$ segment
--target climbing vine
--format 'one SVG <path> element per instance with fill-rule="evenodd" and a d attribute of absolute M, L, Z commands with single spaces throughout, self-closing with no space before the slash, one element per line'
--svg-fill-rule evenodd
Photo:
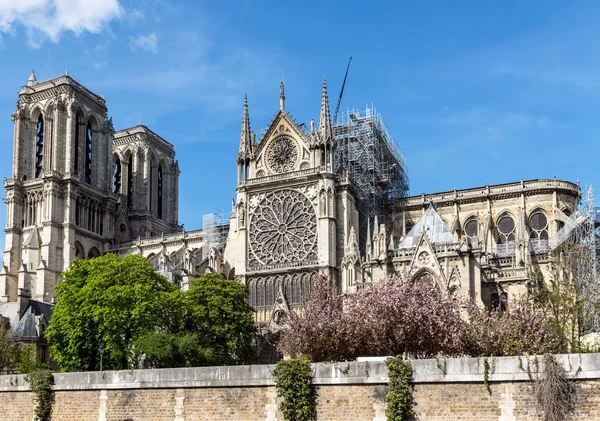
<path fill-rule="evenodd" d="M 302 359 L 279 360 L 273 373 L 275 377 L 275 387 L 277 392 L 277 396 L 283 398 L 283 400 L 280 405 L 280 409 L 286 421 L 307 421 L 314 418 L 316 402 L 316 392 L 313 383 L 313 373 L 308 360 Z"/>
<path fill-rule="evenodd" d="M 26 377 L 30 389 L 35 395 L 34 401 L 35 403 L 34 413 L 36 421 L 46 421 L 50 419 L 50 415 L 52 411 L 52 403 L 51 398 L 52 392 L 53 376 L 50 370 L 44 369 L 30 372 Z"/>
<path fill-rule="evenodd" d="M 403 360 L 401 356 L 385 360 L 388 370 L 388 376 L 389 392 L 386 396 L 386 400 L 388 404 L 388 408 L 386 412 L 388 421 L 406 421 L 414 412 L 412 408 L 413 404 L 413 400 L 410 382 L 412 378 L 412 367 L 408 362 Z"/>
<path fill-rule="evenodd" d="M 489 383 L 490 375 L 494 373 L 495 369 L 495 361 L 492 357 L 492 363 L 490 364 L 488 357 L 484 357 L 483 361 L 484 365 L 484 371 L 483 375 L 484 383 L 486 389 L 490 395 L 492 394 L 491 387 Z"/>

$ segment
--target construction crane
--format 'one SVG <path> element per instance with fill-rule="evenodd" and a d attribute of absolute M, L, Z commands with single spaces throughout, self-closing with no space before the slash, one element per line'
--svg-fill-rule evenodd
<path fill-rule="evenodd" d="M 341 102 L 348 74 L 352 58 L 352 56 L 350 56 L 350 57 L 345 74 L 343 82 L 339 96 L 333 120 L 334 124 L 336 124 L 338 115 L 339 109 Z"/>

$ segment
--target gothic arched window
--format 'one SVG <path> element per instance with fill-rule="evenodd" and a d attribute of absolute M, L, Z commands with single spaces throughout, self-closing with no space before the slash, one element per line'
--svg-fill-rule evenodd
<path fill-rule="evenodd" d="M 262 280 L 258 280 L 257 282 L 256 303 L 256 307 L 259 307 L 264 306 L 265 300 L 265 293 L 264 286 L 265 288 L 264 281 Z"/>
<path fill-rule="evenodd" d="M 504 215 L 498 220 L 497 227 L 499 236 L 498 237 L 498 244 L 505 244 L 509 242 L 515 242 L 515 223 L 513 219 L 510 215 Z"/>
<path fill-rule="evenodd" d="M 121 189 L 121 163 L 119 158 L 117 158 L 114 167 L 114 171 L 113 176 L 114 174 L 113 189 L 114 193 L 120 193 Z"/>
<path fill-rule="evenodd" d="M 465 234 L 470 238 L 472 238 L 478 235 L 478 223 L 477 219 L 473 218 L 472 218 L 465 224 L 464 229 Z"/>
<path fill-rule="evenodd" d="M 88 122 L 86 129 L 86 143 L 85 166 L 85 182 L 91 184 L 92 178 L 92 151 L 93 133 L 92 129 L 91 122 Z"/>
<path fill-rule="evenodd" d="M 546 215 L 541 211 L 535 211 L 530 217 L 529 223 L 531 230 L 530 239 L 537 240 L 548 240 L 548 221 Z"/>
<path fill-rule="evenodd" d="M 297 304 L 301 302 L 301 283 L 300 279 L 298 275 L 294 275 L 292 281 L 291 288 L 292 286 L 292 298 L 291 302 L 295 304 Z"/>
<path fill-rule="evenodd" d="M 422 283 L 427 283 L 433 285 L 435 285 L 435 279 L 431 273 L 427 271 L 422 271 L 421 273 L 417 275 L 414 279 L 415 282 Z"/>
<path fill-rule="evenodd" d="M 251 280 L 248 285 L 249 305 L 252 307 L 256 307 L 256 281 L 252 280 Z"/>
<path fill-rule="evenodd" d="M 42 115 L 40 114 L 37 124 L 36 137 L 36 143 L 35 166 L 35 178 L 38 178 L 41 174 L 43 167 L 44 140 L 44 120 Z"/>
<path fill-rule="evenodd" d="M 74 172 L 79 172 L 79 156 L 80 140 L 81 118 L 80 114 L 76 112 L 75 125 L 74 148 L 74 157 L 73 168 Z"/>
<path fill-rule="evenodd" d="M 273 279 L 271 278 L 267 278 L 266 285 L 266 291 L 265 306 L 269 306 L 273 305 L 274 301 L 274 288 Z"/>
<path fill-rule="evenodd" d="M 499 304 L 500 306 L 500 301 L 498 293 L 494 292 L 495 293 L 492 293 L 490 297 L 491 305 L 491 310 L 498 310 Z"/>
<path fill-rule="evenodd" d="M 304 302 L 307 300 L 310 294 L 310 282 L 311 282 L 309 277 L 307 273 L 302 275 L 301 284 L 301 301 Z"/>
<path fill-rule="evenodd" d="M 162 166 L 163 165 L 159 164 L 157 176 L 157 217 L 162 220 L 162 209 L 163 177 Z"/>
<path fill-rule="evenodd" d="M 127 176 L 127 204 L 128 208 L 132 208 L 133 200 L 133 163 L 132 156 L 130 156 L 128 161 Z"/>

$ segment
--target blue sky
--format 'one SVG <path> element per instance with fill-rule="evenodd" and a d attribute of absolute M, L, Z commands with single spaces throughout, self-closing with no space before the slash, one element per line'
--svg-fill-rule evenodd
<path fill-rule="evenodd" d="M 201 227 L 201 215 L 217 208 L 228 212 L 236 181 L 235 157 L 237 152 L 244 93 L 248 94 L 252 129 L 264 129 L 278 109 L 279 83 L 283 75 L 286 86 L 286 107 L 300 122 L 318 118 L 322 77 L 327 76 L 332 110 L 335 106 L 349 55 L 353 58 L 341 109 L 374 103 L 407 157 L 412 194 L 537 178 L 560 178 L 600 186 L 598 129 L 600 124 L 600 6 L 595 2 L 542 1 L 464 2 L 311 2 L 251 1 L 231 2 L 100 0 L 0 0 L 0 174 L 10 178 L 13 128 L 10 120 L 19 90 L 34 69 L 39 80 L 50 79 L 66 72 L 105 98 L 116 129 L 137 125 L 138 120 L 174 144 L 180 164 L 180 221 L 188 229 Z M 5 219 L 5 208 L 0 207 L 0 221 Z"/>

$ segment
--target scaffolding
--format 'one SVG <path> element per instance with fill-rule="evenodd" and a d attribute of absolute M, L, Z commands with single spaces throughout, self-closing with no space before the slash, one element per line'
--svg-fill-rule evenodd
<path fill-rule="evenodd" d="M 593 316 L 580 320 L 582 333 L 600 332 L 600 322 L 597 318 L 595 308 L 597 304 L 598 283 L 597 264 L 599 255 L 597 230 L 600 225 L 598 208 L 595 207 L 594 191 L 591 185 L 582 190 L 582 198 L 578 209 L 572 216 L 560 219 L 561 227 L 550 240 L 550 249 L 559 252 L 560 257 L 563 261 L 563 269 L 574 281 L 583 299 L 581 303 L 584 307 L 583 314 Z"/>
<path fill-rule="evenodd" d="M 409 180 L 405 157 L 402 151 L 388 130 L 380 114 L 371 106 L 366 108 L 364 112 L 353 109 L 339 115 L 333 126 L 333 133 L 336 144 L 335 157 L 335 169 L 338 174 L 347 174 L 357 191 L 359 212 L 360 238 L 359 242 L 362 251 L 366 242 L 368 221 L 377 216 L 380 223 L 385 222 L 386 217 L 390 214 L 398 198 L 406 197 L 409 187 Z"/>
<path fill-rule="evenodd" d="M 215 248 L 221 251 L 224 249 L 227 237 L 229 224 L 229 215 L 223 213 L 216 208 L 212 213 L 202 215 L 202 225 L 204 233 L 205 243 L 204 255 L 207 256 L 211 248 Z"/>

